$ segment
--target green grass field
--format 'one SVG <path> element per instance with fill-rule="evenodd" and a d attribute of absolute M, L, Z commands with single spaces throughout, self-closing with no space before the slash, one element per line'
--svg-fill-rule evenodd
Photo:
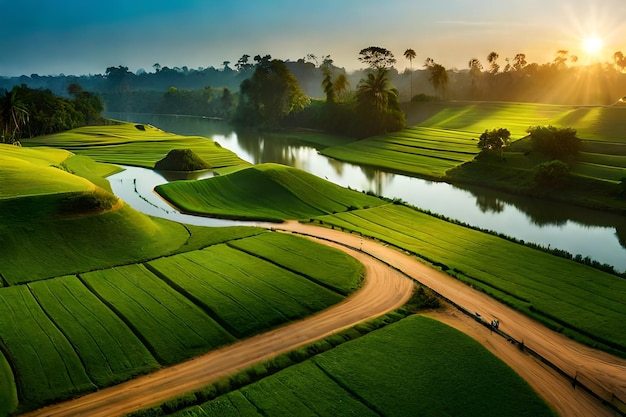
<path fill-rule="evenodd" d="M 274 263 L 289 270 L 296 271 L 313 281 L 344 295 L 351 293 L 359 286 L 364 272 L 361 264 L 343 252 L 335 251 L 306 239 L 299 239 L 292 236 L 273 233 L 266 233 L 247 239 L 229 241 L 228 245 Z"/>
<path fill-rule="evenodd" d="M 7 353 L 7 359 L 11 362 L 16 373 L 15 377 L 18 389 L 20 404 L 28 404 L 30 408 L 43 405 L 51 400 L 68 398 L 87 390 L 93 390 L 97 387 L 90 379 L 81 362 L 80 358 L 64 335 L 43 311 L 26 285 L 0 289 L 0 337 L 3 348 Z"/>
<path fill-rule="evenodd" d="M 189 300 L 141 265 L 131 265 L 82 274 L 81 278 L 90 289 L 132 327 L 159 361 L 164 364 L 172 364 L 233 341 L 233 337 L 229 334 L 209 316 Z"/>
<path fill-rule="evenodd" d="M 438 265 L 452 275 L 560 331 L 593 346 L 626 356 L 626 335 L 623 331 L 626 320 L 626 280 L 595 269 L 484 233 L 443 221 L 403 206 L 389 205 L 370 209 L 319 217 L 325 224 L 360 232 L 414 253 Z"/>
<path fill-rule="evenodd" d="M 337 347 L 238 390 L 234 391 L 203 404 L 174 414 L 179 417 L 268 416 L 386 416 L 550 416 L 555 415 L 549 408 L 516 373 L 472 339 L 457 331 L 433 320 L 418 316 L 413 316 Z"/>
<path fill-rule="evenodd" d="M 153 168 L 155 163 L 165 157 L 171 149 L 190 149 L 213 167 L 218 168 L 239 165 L 250 165 L 232 152 L 223 148 L 211 139 L 197 136 L 183 136 L 165 132 L 149 125 L 143 125 L 143 130 L 137 129 L 134 124 L 126 123 L 120 125 L 102 126 L 88 126 L 52 135 L 38 137 L 24 141 L 24 145 L 31 146 L 48 146 L 65 149 L 79 155 L 85 155 L 96 161 Z"/>
<path fill-rule="evenodd" d="M 381 200 L 352 190 L 348 190 L 300 170 L 276 164 L 261 164 L 225 175 L 198 181 L 181 181 L 157 186 L 156 190 L 161 196 L 180 209 L 186 212 L 216 217 L 273 221 L 304 218 L 382 204 Z"/>
<path fill-rule="evenodd" d="M 18 407 L 18 396 L 16 382 L 11 367 L 4 354 L 0 353 L 0 416 L 8 416 Z"/>

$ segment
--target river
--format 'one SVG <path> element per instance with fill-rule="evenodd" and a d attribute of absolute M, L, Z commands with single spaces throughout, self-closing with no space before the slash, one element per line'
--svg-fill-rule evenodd
<path fill-rule="evenodd" d="M 304 170 L 340 185 L 363 191 L 369 191 L 392 198 L 399 198 L 417 207 L 525 241 L 582 255 L 613 266 L 620 271 L 626 271 L 626 216 L 512 195 L 474 187 L 462 188 L 445 183 L 428 181 L 333 160 L 319 154 L 315 147 L 306 143 L 274 137 L 270 134 L 246 131 L 237 133 L 228 123 L 194 117 L 114 113 L 107 117 L 139 123 L 149 123 L 163 130 L 185 135 L 198 135 L 212 138 L 222 146 L 234 152 L 243 159 L 255 164 L 269 162 L 280 163 Z M 115 193 L 134 207 L 148 214 L 188 223 L 215 226 L 236 224 L 230 221 L 182 215 L 168 205 L 152 192 L 153 186 L 168 181 L 156 172 L 130 167 L 126 172 L 109 177 Z"/>

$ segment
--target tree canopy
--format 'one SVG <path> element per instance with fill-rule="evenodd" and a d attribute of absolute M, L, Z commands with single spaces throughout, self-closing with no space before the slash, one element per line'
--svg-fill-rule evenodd
<path fill-rule="evenodd" d="M 565 159 L 574 156 L 579 152 L 581 144 L 580 139 L 576 137 L 576 130 L 569 127 L 563 128 L 559 128 L 552 126 L 535 126 L 527 128 L 527 132 L 530 136 L 531 143 L 533 150 L 547 154 L 553 159 Z"/>
<path fill-rule="evenodd" d="M 392 52 L 384 48 L 375 46 L 371 46 L 361 50 L 359 53 L 359 61 L 363 62 L 373 69 L 391 69 L 396 62 L 396 60 Z"/>
<path fill-rule="evenodd" d="M 266 59 L 254 57 L 258 63 L 252 77 L 243 81 L 240 87 L 240 101 L 235 121 L 250 125 L 264 125 L 273 126 L 278 124 L 279 120 L 292 113 L 303 109 L 310 101 L 301 89 L 296 78 L 288 69 L 283 61 L 275 59 L 270 61 Z"/>
<path fill-rule="evenodd" d="M 496 128 L 498 129 L 486 130 L 479 138 L 478 147 L 483 151 L 491 151 L 501 153 L 502 149 L 509 144 L 511 134 L 509 130 L 504 128 Z"/>

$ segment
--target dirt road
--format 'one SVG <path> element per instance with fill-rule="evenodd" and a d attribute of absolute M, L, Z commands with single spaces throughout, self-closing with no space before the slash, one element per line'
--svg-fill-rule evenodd
<path fill-rule="evenodd" d="M 412 283 L 400 273 L 357 251 L 350 251 L 339 246 L 362 262 L 366 267 L 367 276 L 363 288 L 340 304 L 304 320 L 209 353 L 187 362 L 73 400 L 48 407 L 29 414 L 27 416 L 115 416 L 130 412 L 206 385 L 225 375 L 319 338 L 391 310 L 403 304 L 410 295 Z M 272 227 L 344 243 L 371 254 L 439 292 L 468 310 L 478 312 L 487 320 L 499 318 L 502 330 L 534 349 L 571 375 L 578 373 L 578 379 L 600 394 L 613 395 L 626 400 L 626 361 L 586 347 L 549 330 L 530 319 L 483 294 L 401 252 L 357 236 L 318 227 L 289 222 Z M 611 416 L 615 415 L 580 389 L 573 388 L 571 384 L 548 367 L 462 314 L 448 311 L 428 314 L 470 335 L 512 367 L 562 416 Z"/>
<path fill-rule="evenodd" d="M 577 375 L 578 380 L 610 402 L 613 395 L 626 402 L 626 360 L 585 346 L 547 328 L 524 315 L 471 288 L 446 274 L 421 263 L 418 259 L 375 242 L 363 239 L 356 235 L 347 235 L 339 231 L 290 222 L 279 226 L 283 229 L 313 235 L 349 244 L 375 256 L 450 299 L 471 312 L 479 312 L 483 318 L 489 322 L 496 317 L 500 322 L 500 329 L 518 340 L 523 340 L 526 346 L 533 349 L 573 377 Z M 488 329 L 460 313 L 446 312 L 429 315 L 470 335 L 514 369 L 562 416 L 613 416 L 617 415 L 580 389 L 576 389 L 560 375 L 528 354 L 521 351 L 501 337 L 491 334 Z"/>
<path fill-rule="evenodd" d="M 410 296 L 413 288 L 413 282 L 394 270 L 366 255 L 329 242 L 322 242 L 345 251 L 360 260 L 366 267 L 366 278 L 362 287 L 344 301 L 315 315 L 303 320 L 234 344 L 198 357 L 194 359 L 84 396 L 73 400 L 43 408 L 26 415 L 43 417 L 76 416 L 105 417 L 122 415 L 155 404 L 184 393 L 193 391 L 209 384 L 223 376 L 245 368 L 255 363 L 277 355 L 395 309 L 404 304 Z"/>

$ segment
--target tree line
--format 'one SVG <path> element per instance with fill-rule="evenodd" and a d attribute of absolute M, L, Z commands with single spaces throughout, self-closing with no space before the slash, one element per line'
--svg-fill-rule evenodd
<path fill-rule="evenodd" d="M 79 84 L 69 84 L 67 92 L 71 98 L 60 97 L 54 94 L 50 90 L 38 89 L 32 89 L 25 85 L 15 86 L 10 90 L 0 90 L 0 142 L 19 144 L 20 139 L 55 133 L 90 124 L 98 124 L 102 122 L 101 112 L 105 109 L 102 99 L 97 95 L 83 90 Z"/>

